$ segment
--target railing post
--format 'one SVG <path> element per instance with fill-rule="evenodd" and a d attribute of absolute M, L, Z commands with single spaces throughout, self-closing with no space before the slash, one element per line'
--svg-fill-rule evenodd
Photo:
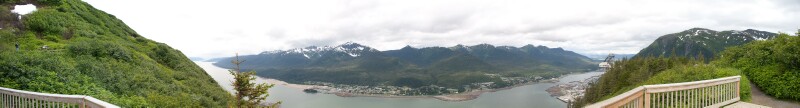
<path fill-rule="evenodd" d="M 739 80 L 735 82 L 736 94 L 737 97 L 740 97 L 742 96 L 739 96 L 740 92 L 740 85 L 741 81 L 740 83 L 741 79 L 739 79 Z M 750 85 L 753 86 L 755 85 Z"/>
<path fill-rule="evenodd" d="M 642 90 L 644 91 L 643 95 L 644 94 L 643 102 L 644 100 L 644 106 L 641 108 L 650 108 L 651 105 L 649 104 L 651 104 L 650 101 L 651 100 L 650 93 L 649 94 L 647 89 Z"/>

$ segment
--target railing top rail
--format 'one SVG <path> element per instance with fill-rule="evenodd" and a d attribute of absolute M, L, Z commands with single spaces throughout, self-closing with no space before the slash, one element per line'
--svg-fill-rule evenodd
<path fill-rule="evenodd" d="M 730 76 L 732 77 L 728 77 L 713 79 L 705 80 L 688 82 L 674 83 L 664 84 L 648 85 L 644 85 L 645 88 L 650 89 L 662 88 L 673 87 L 689 86 L 696 85 L 707 84 L 711 84 L 717 82 L 721 82 L 736 81 L 740 80 L 740 77 L 742 76 Z M 698 88 L 700 87 L 696 87 L 694 88 Z"/>
<path fill-rule="evenodd" d="M 620 101 L 630 96 L 631 95 L 635 94 L 638 92 L 645 90 L 645 88 L 641 86 L 636 88 L 635 88 L 624 93 L 611 98 L 605 100 L 597 103 L 586 106 L 586 108 L 601 108 L 605 106 L 606 105 L 610 105 L 618 101 Z"/>
<path fill-rule="evenodd" d="M 114 105 L 98 99 L 94 98 L 90 96 L 87 96 L 83 99 L 85 99 L 91 103 L 93 103 L 97 105 L 102 106 L 106 108 L 119 108 L 118 106 Z"/>
<path fill-rule="evenodd" d="M 74 95 L 56 94 L 44 93 L 19 90 L 8 88 L 0 87 L 0 93 L 13 93 L 8 95 L 12 95 L 29 98 L 40 99 L 47 101 L 50 101 L 48 100 L 40 97 L 54 98 L 59 99 L 67 99 L 79 101 L 84 101 L 82 100 L 88 101 L 88 104 L 95 104 L 102 107 L 107 108 L 120 108 L 117 106 L 98 99 L 94 98 L 90 96 L 80 95 Z M 57 102 L 61 102 L 63 101 L 59 101 Z"/>
<path fill-rule="evenodd" d="M 13 93 L 25 94 L 29 95 L 33 95 L 49 97 L 61 98 L 76 99 L 81 99 L 84 97 L 80 95 L 73 95 L 55 94 L 43 93 L 27 91 L 12 89 L 8 88 L 0 87 L 0 90 L 5 91 L 7 91 Z"/>

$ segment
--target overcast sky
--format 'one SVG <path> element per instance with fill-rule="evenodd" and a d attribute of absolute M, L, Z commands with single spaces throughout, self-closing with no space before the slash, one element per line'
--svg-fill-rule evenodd
<path fill-rule="evenodd" d="M 416 47 L 443 46 L 447 47 L 459 44 L 470 45 L 485 43 L 497 45 L 521 46 L 528 44 L 558 47 L 584 54 L 629 53 L 636 53 L 660 36 L 697 27 L 707 28 L 715 30 L 743 30 L 749 28 L 773 32 L 795 33 L 800 26 L 800 1 L 796 0 L 480 0 L 302 0 L 84 0 L 97 8 L 114 15 L 145 37 L 160 42 L 166 43 L 191 57 L 212 57 L 231 56 L 235 53 L 252 54 L 270 50 L 282 50 L 310 46 L 338 45 L 350 41 L 360 43 L 381 50 L 393 50 L 409 45 Z"/>

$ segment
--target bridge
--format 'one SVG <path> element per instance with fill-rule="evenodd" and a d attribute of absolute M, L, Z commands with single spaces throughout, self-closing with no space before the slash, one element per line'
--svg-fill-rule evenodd
<path fill-rule="evenodd" d="M 0 107 L 7 108 L 119 108 L 118 106 L 99 100 L 90 96 L 78 95 L 73 95 L 53 94 L 33 92 L 13 89 L 0 87 Z"/>
<path fill-rule="evenodd" d="M 739 101 L 740 99 L 739 93 L 740 76 L 731 76 L 722 78 L 698 81 L 666 84 L 648 85 L 640 86 L 629 91 L 603 101 L 587 106 L 585 108 L 717 108 L 721 107 L 728 108 L 770 108 L 768 107 Z"/>

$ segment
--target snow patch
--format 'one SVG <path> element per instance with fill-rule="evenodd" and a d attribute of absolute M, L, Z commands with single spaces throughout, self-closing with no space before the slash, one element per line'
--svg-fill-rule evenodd
<path fill-rule="evenodd" d="M 350 55 L 352 57 L 358 57 L 360 55 L 356 53 L 348 53 L 348 55 Z"/>
<path fill-rule="evenodd" d="M 758 40 L 767 40 L 767 38 L 757 37 L 754 36 L 755 39 Z"/>
<path fill-rule="evenodd" d="M 347 54 L 352 57 L 357 57 L 363 55 L 360 53 L 367 52 L 379 52 L 378 50 L 371 48 L 359 45 L 357 43 L 349 42 L 344 44 L 336 46 L 328 46 L 318 47 L 314 46 L 302 48 L 298 48 L 289 50 L 282 51 L 280 50 L 263 52 L 262 54 L 278 54 L 282 55 L 291 54 L 301 54 L 306 58 L 310 59 L 313 57 L 320 57 L 325 52 L 338 52 Z"/>
<path fill-rule="evenodd" d="M 16 5 L 12 11 L 14 13 L 16 13 L 22 15 L 28 14 L 34 11 L 36 11 L 36 7 L 32 4 L 27 4 L 25 5 Z"/>
<path fill-rule="evenodd" d="M 694 33 L 695 37 L 696 36 L 700 34 L 700 32 L 704 32 L 704 33 L 708 34 L 709 32 L 705 30 L 696 30 Z"/>

